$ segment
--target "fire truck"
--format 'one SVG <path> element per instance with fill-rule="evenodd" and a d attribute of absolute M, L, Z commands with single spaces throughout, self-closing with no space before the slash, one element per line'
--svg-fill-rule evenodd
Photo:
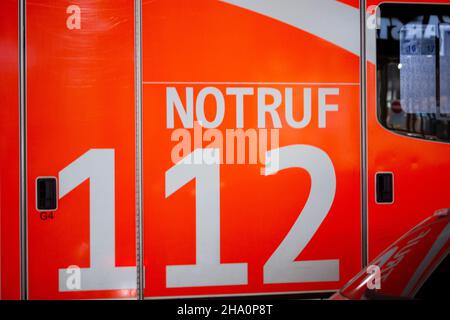
<path fill-rule="evenodd" d="M 450 1 L 312 0 L 197 0 L 193 1 L 171 0 L 2 0 L 0 11 L 0 216 L 0 299 L 144 299 L 194 297 L 331 294 L 341 287 L 399 237 L 440 208 L 450 208 Z"/>

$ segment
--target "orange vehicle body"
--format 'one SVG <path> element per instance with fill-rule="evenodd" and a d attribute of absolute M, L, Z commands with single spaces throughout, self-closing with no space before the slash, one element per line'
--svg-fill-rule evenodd
<path fill-rule="evenodd" d="M 367 113 L 368 179 L 368 246 L 369 260 L 373 259 L 396 239 L 438 209 L 448 207 L 448 192 L 445 187 L 450 176 L 447 168 L 449 161 L 450 151 L 447 144 L 404 137 L 387 130 L 380 124 L 377 118 L 376 77 L 376 68 L 374 63 L 367 63 Z M 394 203 L 390 205 L 379 205 L 374 200 L 375 172 L 389 171 L 394 173 L 396 194 Z M 378 5 L 384 2 L 408 3 L 408 1 L 371 1 L 367 1 L 367 6 Z M 447 4 L 449 1 L 414 1 L 413 3 L 436 4 Z M 389 228 L 385 228 L 388 223 Z"/>
<path fill-rule="evenodd" d="M 25 290 L 27 299 L 80 299 L 137 298 L 142 288 L 144 298 L 235 296 L 293 293 L 330 293 L 338 289 L 397 238 L 440 207 L 449 207 L 450 191 L 445 186 L 450 177 L 450 145 L 402 136 L 384 128 L 377 119 L 376 82 L 376 62 L 368 56 L 361 62 L 360 1 L 322 1 L 329 16 L 318 20 L 310 17 L 321 12 L 316 1 L 298 1 L 309 12 L 289 14 L 289 0 L 272 7 L 267 2 L 237 1 L 141 1 L 141 30 L 137 30 L 135 1 L 70 1 L 26 0 L 25 66 L 19 67 L 19 1 L 6 0 L 0 13 L 1 83 L 0 136 L 0 206 L 1 222 L 0 299 L 19 299 Z M 58 208 L 51 212 L 36 210 L 36 182 L 39 177 L 55 177 L 58 185 Z M 394 172 L 395 202 L 381 205 L 375 201 L 375 173 Z M 26 235 L 20 235 L 20 135 L 26 135 Z M 19 131 L 19 72 L 26 79 L 26 131 Z M 81 286 L 70 287 L 71 267 L 81 274 Z M 204 165 L 209 150 L 219 157 L 214 165 Z M 19 277 L 26 257 L 26 279 Z M 198 164 L 187 161 L 196 156 L 203 158 Z M 363 64 L 367 70 L 366 79 L 360 79 Z M 367 1 L 367 8 L 381 1 Z M 361 106 L 361 91 L 367 104 Z"/>

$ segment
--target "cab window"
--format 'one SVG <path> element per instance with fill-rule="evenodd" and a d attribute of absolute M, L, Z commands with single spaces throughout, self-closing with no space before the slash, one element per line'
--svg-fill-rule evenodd
<path fill-rule="evenodd" d="M 386 128 L 401 134 L 414 137 L 445 142 L 450 142 L 450 5 L 391 4 L 387 3 L 379 5 L 380 24 L 377 33 L 377 114 L 379 122 Z"/>

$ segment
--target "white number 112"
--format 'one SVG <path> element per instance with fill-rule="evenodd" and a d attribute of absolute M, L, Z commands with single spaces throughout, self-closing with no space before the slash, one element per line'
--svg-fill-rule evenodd
<path fill-rule="evenodd" d="M 319 148 L 306 145 L 292 145 L 269 151 L 266 158 L 272 160 L 266 162 L 265 175 L 272 175 L 282 170 L 297 168 L 305 169 L 311 176 L 311 187 L 310 194 L 303 210 L 281 243 L 264 266 L 264 284 L 335 281 L 339 281 L 339 260 L 295 261 L 296 257 L 303 251 L 327 215 L 334 199 L 336 187 L 336 179 L 333 165 L 327 154 Z M 90 267 L 80 269 L 81 285 L 79 289 L 71 289 L 67 284 L 68 276 L 67 269 L 59 269 L 59 291 L 77 291 L 131 289 L 136 288 L 136 267 L 115 267 L 114 155 L 114 149 L 91 149 L 59 172 L 59 193 L 61 199 L 89 178 L 90 190 Z M 195 178 L 196 202 L 196 263 L 192 265 L 183 265 L 167 266 L 166 283 L 167 288 L 184 287 L 235 285 L 245 285 L 248 281 L 248 263 L 220 263 L 220 168 L 217 162 L 196 164 L 192 159 L 205 159 L 212 154 L 220 152 L 216 149 L 197 149 L 167 171 L 165 193 L 167 198 Z"/>
<path fill-rule="evenodd" d="M 327 154 L 319 148 L 306 145 L 291 145 L 282 148 L 269 151 L 266 158 L 272 160 L 266 164 L 265 174 L 270 175 L 289 168 L 303 168 L 311 175 L 311 191 L 304 208 L 285 238 L 266 263 L 264 267 L 264 283 L 287 283 L 339 281 L 339 260 L 294 261 L 310 241 L 328 213 L 334 199 L 336 186 L 336 179 L 333 165 Z M 207 159 L 210 154 L 217 154 L 219 149 L 197 149 L 166 172 L 166 198 L 192 180 L 196 180 L 196 265 L 167 266 L 167 287 L 186 287 L 247 284 L 247 264 L 220 264 L 220 185 L 219 164 L 215 163 L 196 163 L 191 159 Z"/>

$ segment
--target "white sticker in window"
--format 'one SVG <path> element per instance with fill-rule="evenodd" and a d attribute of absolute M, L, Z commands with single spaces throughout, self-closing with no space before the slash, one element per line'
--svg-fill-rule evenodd
<path fill-rule="evenodd" d="M 446 24 L 442 24 L 439 26 L 440 30 L 440 54 L 439 58 L 440 82 L 440 115 L 449 116 L 450 114 L 450 25 Z"/>
<path fill-rule="evenodd" d="M 433 25 L 411 24 L 407 24 L 402 27 L 400 33 L 400 100 L 402 110 L 407 113 L 436 113 L 436 43 L 435 32 L 430 32 L 430 27 L 434 27 Z"/>

